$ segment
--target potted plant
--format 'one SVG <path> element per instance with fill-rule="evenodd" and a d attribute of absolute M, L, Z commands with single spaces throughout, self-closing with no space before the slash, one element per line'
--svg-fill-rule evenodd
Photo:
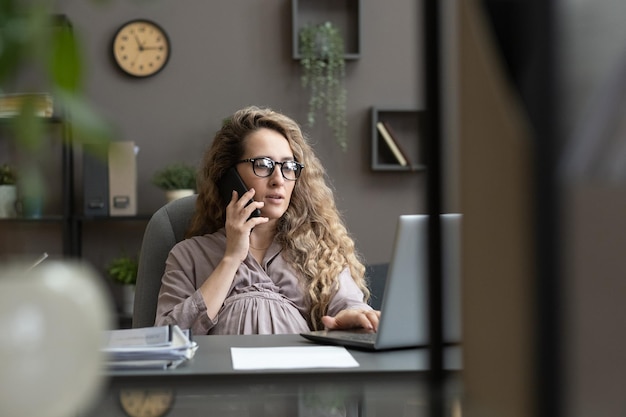
<path fill-rule="evenodd" d="M 195 193 L 196 185 L 196 169 L 189 165 L 181 163 L 173 163 L 158 171 L 154 175 L 152 179 L 153 184 L 165 191 L 166 195 L 167 201 L 171 201 Z"/>
<path fill-rule="evenodd" d="M 344 152 L 347 148 L 347 120 L 346 107 L 347 93 L 344 85 L 345 73 L 345 48 L 343 38 L 338 28 L 329 21 L 321 24 L 304 26 L 299 33 L 299 49 L 301 56 L 300 63 L 302 70 L 301 82 L 303 87 L 308 88 L 310 92 L 307 117 L 308 124 L 311 128 L 315 124 L 316 114 L 319 110 L 324 110 L 328 126 L 330 127 L 337 142 Z"/>
<path fill-rule="evenodd" d="M 112 260 L 106 267 L 106 272 L 111 279 L 122 287 L 122 313 L 133 315 L 135 288 L 138 271 L 138 262 L 136 258 L 127 255 L 123 255 Z"/>
<path fill-rule="evenodd" d="M 16 182 L 17 180 L 15 171 L 11 166 L 5 163 L 0 168 L 0 218 L 11 218 L 16 216 L 16 211 L 17 193 Z"/>

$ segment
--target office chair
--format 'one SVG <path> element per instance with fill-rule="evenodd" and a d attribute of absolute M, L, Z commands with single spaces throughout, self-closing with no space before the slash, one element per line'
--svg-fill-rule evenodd
<path fill-rule="evenodd" d="M 374 264 L 366 265 L 366 270 L 365 274 L 370 292 L 370 296 L 369 305 L 376 310 L 380 310 L 383 296 L 385 288 L 389 263 L 381 263 L 379 264 Z"/>
<path fill-rule="evenodd" d="M 168 203 L 156 211 L 148 223 L 145 230 L 139 257 L 139 263 L 134 303 L 132 326 L 136 328 L 153 326 L 155 321 L 157 300 L 162 278 L 165 268 L 165 263 L 169 252 L 175 244 L 183 240 L 195 209 L 197 194 L 178 199 Z"/>

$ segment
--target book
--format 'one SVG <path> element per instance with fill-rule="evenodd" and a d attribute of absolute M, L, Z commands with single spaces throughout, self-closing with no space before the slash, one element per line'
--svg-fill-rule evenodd
<path fill-rule="evenodd" d="M 20 114 L 24 105 L 28 102 L 32 105 L 36 115 L 40 117 L 52 117 L 54 112 L 53 103 L 53 99 L 51 95 L 47 93 L 17 93 L 15 94 L 8 94 L 0 95 L 0 117 L 13 117 Z"/>
<path fill-rule="evenodd" d="M 397 136 L 389 123 L 385 121 L 382 122 L 384 126 L 396 145 L 398 149 L 407 162 L 408 165 L 411 165 L 411 159 L 409 158 L 407 153 L 403 148 L 401 144 L 397 139 Z"/>
<path fill-rule="evenodd" d="M 136 154 L 138 150 L 133 141 L 120 141 L 109 143 L 108 158 L 108 179 L 109 191 L 108 198 L 110 216 L 135 216 L 137 213 L 137 169 Z"/>
<path fill-rule="evenodd" d="M 385 141 L 400 165 L 403 166 L 409 166 L 409 159 L 403 151 L 397 141 L 393 136 L 390 130 L 390 126 L 385 122 L 379 121 L 376 126 L 379 132 Z"/>

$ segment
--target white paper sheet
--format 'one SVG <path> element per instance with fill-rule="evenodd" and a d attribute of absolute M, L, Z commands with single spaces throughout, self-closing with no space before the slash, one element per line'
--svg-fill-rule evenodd
<path fill-rule="evenodd" d="M 278 369 L 321 368 L 338 368 L 359 367 L 358 363 L 344 347 L 326 346 L 302 346 L 298 347 L 243 348 L 237 347 L 232 347 L 231 351 L 233 370 Z"/>

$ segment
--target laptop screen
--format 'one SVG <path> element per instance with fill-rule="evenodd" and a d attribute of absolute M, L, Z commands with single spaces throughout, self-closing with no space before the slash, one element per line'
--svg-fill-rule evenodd
<path fill-rule="evenodd" d="M 391 260 L 381 307 L 381 321 L 379 325 L 377 347 L 384 348 L 388 345 L 405 344 L 427 344 L 429 334 L 428 321 L 428 281 L 429 266 L 428 261 L 428 215 L 401 215 L 398 220 Z M 443 270 L 442 270 L 444 301 L 444 342 L 459 342 L 461 338 L 460 311 L 460 236 L 461 214 L 441 214 Z"/>

